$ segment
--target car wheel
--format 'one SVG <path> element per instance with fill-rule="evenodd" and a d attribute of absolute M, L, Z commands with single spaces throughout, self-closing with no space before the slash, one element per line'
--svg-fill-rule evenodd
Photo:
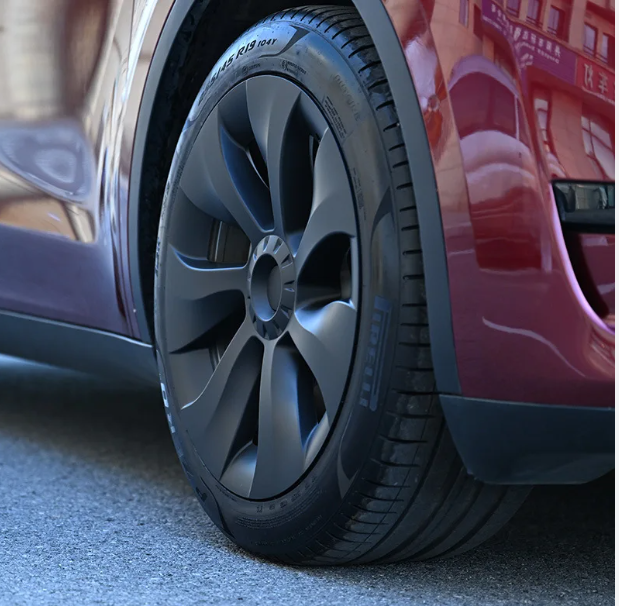
<path fill-rule="evenodd" d="M 401 130 L 387 80 L 370 36 L 356 11 L 338 6 L 289 10 L 261 21 L 234 43 L 215 66 L 196 99 L 177 146 L 165 194 L 158 241 L 155 299 L 157 353 L 167 415 L 178 454 L 188 477 L 209 516 L 233 540 L 249 551 L 290 563 L 320 564 L 420 559 L 466 551 L 494 533 L 515 512 L 527 490 L 482 485 L 467 475 L 450 438 L 435 391 L 416 206 Z"/>

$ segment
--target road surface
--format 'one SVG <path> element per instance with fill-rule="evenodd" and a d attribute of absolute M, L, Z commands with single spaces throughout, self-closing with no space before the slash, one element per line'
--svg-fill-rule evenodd
<path fill-rule="evenodd" d="M 157 394 L 143 394 L 82 376 L 0 358 L 0 606 L 17 606 L 97 604 L 167 606 L 186 604 L 311 604 L 481 606 L 614 605 L 614 476 L 587 486 L 537 489 L 519 514 L 496 538 L 474 552 L 448 561 L 339 569 L 294 569 L 274 565 L 244 554 L 222 536 L 206 517 L 185 480 L 173 450 Z"/>

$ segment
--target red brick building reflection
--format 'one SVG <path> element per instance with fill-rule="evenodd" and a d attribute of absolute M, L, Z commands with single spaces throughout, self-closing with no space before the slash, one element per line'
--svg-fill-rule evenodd
<path fill-rule="evenodd" d="M 598 180 L 614 180 L 614 140 L 613 123 L 615 88 L 614 0 L 461 0 L 455 8 L 452 2 L 438 0 L 434 6 L 433 22 L 449 23 L 449 28 L 434 28 L 435 35 L 449 35 L 449 43 L 440 45 L 442 67 L 448 80 L 456 64 L 466 52 L 481 54 L 498 66 L 523 88 L 523 98 L 533 99 L 534 107 L 527 110 L 537 118 L 536 128 L 546 153 L 548 170 L 554 178 L 578 176 L 583 179 Z"/>
<path fill-rule="evenodd" d="M 593 180 L 614 179 L 614 136 L 612 125 L 615 90 L 614 66 L 615 58 L 614 22 L 614 0 L 589 0 L 585 3 L 566 0 L 506 0 L 505 12 L 509 15 L 510 29 L 521 30 L 520 38 L 528 35 L 530 43 L 538 42 L 535 51 L 552 49 L 553 57 L 559 56 L 555 67 L 542 64 L 537 57 L 531 58 L 532 68 L 527 79 L 533 93 L 536 114 L 550 169 L 554 177 L 577 174 Z M 493 11 L 489 0 L 482 0 L 482 21 L 492 23 L 483 9 Z M 554 82 L 552 87 L 546 85 L 548 78 Z M 580 123 L 580 132 L 573 126 Z M 520 53 L 516 42 L 516 56 Z"/>

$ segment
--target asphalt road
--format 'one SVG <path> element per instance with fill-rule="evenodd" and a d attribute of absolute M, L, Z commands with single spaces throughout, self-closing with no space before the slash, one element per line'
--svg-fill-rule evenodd
<path fill-rule="evenodd" d="M 339 569 L 296 569 L 277 566 L 244 554 L 222 536 L 205 516 L 187 484 L 175 456 L 157 395 L 142 394 L 80 376 L 0 358 L 0 605 L 15 606 L 102 604 L 126 605 L 227 604 L 364 604 L 491 605 L 605 605 L 614 603 L 614 476 L 587 486 L 538 489 L 507 528 L 477 551 L 448 561 Z"/>

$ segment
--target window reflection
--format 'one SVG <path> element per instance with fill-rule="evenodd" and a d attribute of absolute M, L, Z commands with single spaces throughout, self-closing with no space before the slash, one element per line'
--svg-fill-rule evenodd
<path fill-rule="evenodd" d="M 533 100 L 534 110 L 541 142 L 546 153 L 546 157 L 549 168 L 554 178 L 562 178 L 566 176 L 565 170 L 558 158 L 551 130 L 552 102 L 552 96 L 549 90 L 541 87 L 535 87 L 533 94 Z"/>
<path fill-rule="evenodd" d="M 535 92 L 534 101 L 534 106 L 542 140 L 547 151 L 551 151 L 551 141 L 549 133 L 549 129 L 550 99 L 550 94 L 546 91 L 539 89 Z"/>
<path fill-rule="evenodd" d="M 527 21 L 534 24 L 538 24 L 540 20 L 541 6 L 541 0 L 529 0 L 527 11 Z"/>
<path fill-rule="evenodd" d="M 459 21 L 463 26 L 468 26 L 469 8 L 469 0 L 460 0 L 459 17 Z"/>
<path fill-rule="evenodd" d="M 454 114 L 459 134 L 463 138 L 473 133 L 492 130 L 501 132 L 512 137 L 516 137 L 517 122 L 514 95 L 502 84 L 492 77 L 479 73 L 470 75 L 456 84 L 451 91 Z M 470 94 L 471 90 L 475 90 L 475 94 Z"/>
<path fill-rule="evenodd" d="M 520 7 L 520 0 L 507 0 L 507 4 L 506 7 L 507 13 L 511 15 L 516 17 L 519 15 Z"/>
<path fill-rule="evenodd" d="M 609 179 L 614 180 L 614 144 L 609 123 L 600 116 L 585 108 L 583 114 L 581 121 L 584 147 L 585 151 L 591 162 L 598 179 Z"/>
<path fill-rule="evenodd" d="M 615 44 L 614 37 L 607 34 L 602 35 L 602 45 L 601 49 L 600 58 L 611 67 L 614 68 L 615 64 Z"/>
<path fill-rule="evenodd" d="M 565 36 L 565 30 L 566 16 L 565 11 L 558 8 L 552 5 L 549 12 L 548 27 L 548 32 L 564 40 Z"/>
<path fill-rule="evenodd" d="M 585 53 L 593 57 L 595 56 L 597 44 L 597 29 L 589 24 L 585 24 L 584 30 L 584 34 L 583 49 Z"/>

